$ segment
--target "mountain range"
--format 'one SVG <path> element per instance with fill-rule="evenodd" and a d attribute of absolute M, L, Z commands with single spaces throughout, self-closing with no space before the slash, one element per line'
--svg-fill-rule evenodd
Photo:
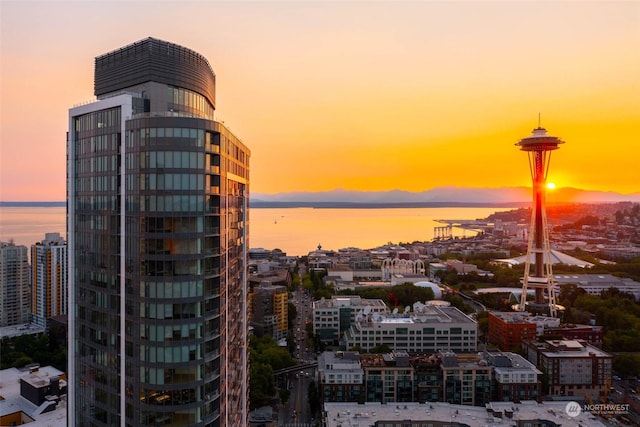
<path fill-rule="evenodd" d="M 367 207 L 390 206 L 404 207 L 457 206 L 523 206 L 531 204 L 532 196 L 532 190 L 528 187 L 476 188 L 455 187 L 440 187 L 420 192 L 412 192 L 400 190 L 380 191 L 362 191 L 338 189 L 330 191 L 316 192 L 289 192 L 272 194 L 258 193 L 252 193 L 250 199 L 251 207 Z M 547 203 L 611 203 L 627 201 L 640 202 L 640 192 L 630 194 L 585 190 L 570 188 L 559 188 L 552 190 L 548 190 L 546 194 Z"/>
<path fill-rule="evenodd" d="M 530 206 L 532 198 L 531 187 L 473 188 L 446 186 L 419 192 L 411 192 L 402 190 L 378 191 L 364 191 L 337 189 L 331 191 L 313 192 L 285 192 L 273 194 L 259 193 L 250 193 L 250 206 L 256 208 L 283 207 L 330 207 L 334 208 L 345 207 L 359 208 L 392 207 L 436 207 L 453 206 L 515 207 Z M 640 192 L 625 194 L 610 191 L 606 192 L 567 188 L 547 190 L 546 197 L 548 204 L 563 203 L 606 203 L 629 202 L 640 203 Z M 0 201 L 0 207 L 23 206 L 31 207 L 46 206 L 67 206 L 65 201 L 41 202 L 22 202 Z"/>

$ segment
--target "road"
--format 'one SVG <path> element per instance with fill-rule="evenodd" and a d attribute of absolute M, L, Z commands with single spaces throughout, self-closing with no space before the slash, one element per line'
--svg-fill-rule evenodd
<path fill-rule="evenodd" d="M 286 405 L 281 408 L 278 415 L 278 427 L 311 427 L 315 426 L 315 420 L 310 412 L 308 400 L 308 390 L 310 382 L 314 379 L 315 373 L 315 369 L 309 368 L 304 370 L 290 373 L 287 377 L 287 385 L 291 393 L 290 397 Z M 297 314 L 293 332 L 294 339 L 296 344 L 294 356 L 299 363 L 307 362 L 316 360 L 315 354 L 312 349 L 308 349 L 308 343 L 306 333 L 306 322 L 311 320 L 311 299 L 304 291 L 300 290 L 294 291 L 292 301 L 295 305 L 297 310 Z"/>

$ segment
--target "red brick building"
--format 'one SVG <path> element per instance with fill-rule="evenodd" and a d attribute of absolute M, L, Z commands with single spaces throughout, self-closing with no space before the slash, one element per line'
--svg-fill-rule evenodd
<path fill-rule="evenodd" d="M 524 342 L 536 339 L 537 334 L 536 329 L 537 325 L 528 320 L 529 314 L 518 312 L 489 312 L 488 317 L 488 343 L 496 345 L 501 351 L 514 351 Z"/>

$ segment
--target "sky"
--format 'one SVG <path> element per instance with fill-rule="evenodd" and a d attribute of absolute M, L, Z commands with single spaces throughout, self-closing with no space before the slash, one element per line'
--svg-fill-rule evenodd
<path fill-rule="evenodd" d="M 185 46 L 207 57 L 216 75 L 216 116 L 251 149 L 251 193 L 345 190 L 379 191 L 390 190 L 422 191 L 444 186 L 488 188 L 531 185 L 527 155 L 514 145 L 538 126 L 539 113 L 543 127 L 566 142 L 552 155 L 548 178 L 558 186 L 625 193 L 640 192 L 640 1 L 290 1 L 12 1 L 0 0 L 0 201 L 61 201 L 66 199 L 66 136 L 69 108 L 93 100 L 93 58 L 150 36 Z"/>

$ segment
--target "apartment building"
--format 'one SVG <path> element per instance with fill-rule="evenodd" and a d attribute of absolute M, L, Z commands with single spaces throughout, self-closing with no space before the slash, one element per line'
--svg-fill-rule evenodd
<path fill-rule="evenodd" d="M 322 298 L 320 301 L 314 301 L 312 305 L 313 323 L 313 331 L 314 335 L 318 334 L 323 342 L 329 343 L 338 342 L 341 338 L 344 332 L 349 329 L 354 322 L 367 316 L 374 313 L 381 314 L 388 313 L 388 308 L 382 299 L 367 299 L 356 296 L 333 296 L 329 299 Z"/>
<path fill-rule="evenodd" d="M 277 341 L 287 337 L 288 329 L 288 294 L 287 287 L 274 285 L 267 282 L 254 287 L 249 296 L 249 304 L 251 316 L 250 324 L 254 328 L 254 332 L 257 336 L 270 335 Z"/>
<path fill-rule="evenodd" d="M 358 348 L 367 351 L 378 346 L 385 345 L 394 351 L 405 351 L 411 354 L 422 353 L 430 354 L 445 350 L 464 353 L 477 351 L 477 322 L 454 307 L 426 306 L 422 304 L 418 311 L 400 314 L 368 314 L 363 318 L 355 321 L 345 333 L 341 342 L 346 349 Z"/>
<path fill-rule="evenodd" d="M 355 352 L 348 352 L 338 351 L 336 352 L 324 352 L 318 356 L 318 374 L 319 394 L 324 402 L 364 402 L 364 394 L 365 390 L 364 379 L 364 372 L 361 365 L 359 353 Z"/>
<path fill-rule="evenodd" d="M 48 329 L 48 319 L 55 316 L 67 315 L 68 293 L 67 244 L 59 233 L 47 233 L 42 241 L 31 246 L 32 296 L 32 322 L 40 327 Z"/>
<path fill-rule="evenodd" d="M 147 38 L 96 57 L 94 91 L 98 100 L 69 109 L 67 141 L 69 288 L 69 353 L 74 355 L 69 365 L 69 425 L 128 426 L 158 425 L 215 427 L 247 425 L 248 403 L 248 331 L 247 292 L 249 163 L 250 149 L 214 117 L 216 77 L 207 59 L 191 49 L 154 38 Z"/>
<path fill-rule="evenodd" d="M 533 341 L 525 344 L 524 349 L 527 359 L 548 376 L 549 386 L 549 394 L 556 396 L 575 396 L 577 400 L 587 398 L 595 401 L 605 396 L 608 392 L 611 383 L 612 369 L 612 355 L 605 352 L 581 340 L 549 340 L 542 342 Z"/>
<path fill-rule="evenodd" d="M 0 242 L 0 328 L 25 324 L 30 322 L 31 300 L 30 272 L 26 246 L 22 245 L 16 245 L 12 242 Z"/>

